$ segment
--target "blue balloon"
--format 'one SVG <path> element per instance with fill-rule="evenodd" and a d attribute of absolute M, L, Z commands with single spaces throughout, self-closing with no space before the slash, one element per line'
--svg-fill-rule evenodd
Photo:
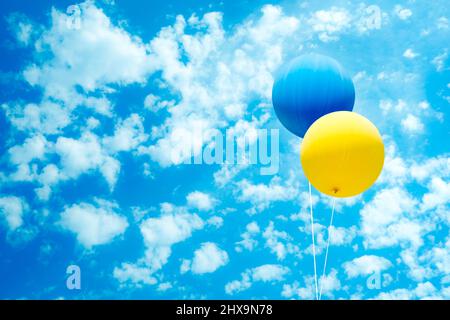
<path fill-rule="evenodd" d="M 282 67 L 276 77 L 272 91 L 272 101 L 277 116 L 281 123 L 290 131 L 299 137 L 303 137 L 309 127 L 319 118 L 326 114 L 337 111 L 352 111 L 355 99 L 355 91 L 353 83 L 351 79 L 345 72 L 341 65 L 334 59 L 326 56 L 314 54 L 300 56 L 294 59 Z"/>

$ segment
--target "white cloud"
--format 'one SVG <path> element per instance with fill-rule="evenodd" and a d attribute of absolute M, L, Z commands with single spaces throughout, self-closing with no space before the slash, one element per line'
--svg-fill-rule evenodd
<path fill-rule="evenodd" d="M 66 178 L 61 175 L 58 168 L 53 164 L 45 165 L 39 174 L 37 167 L 34 162 L 42 162 L 46 160 L 46 156 L 54 152 L 54 145 L 48 141 L 44 136 L 38 134 L 26 139 L 22 145 L 17 145 L 9 149 L 9 158 L 11 163 L 16 166 L 16 171 L 9 176 L 9 180 L 16 181 L 38 182 L 42 185 L 35 189 L 38 198 L 42 200 L 47 200 L 51 191 L 50 186 Z"/>
<path fill-rule="evenodd" d="M 263 235 L 266 241 L 265 246 L 267 247 L 276 255 L 278 260 L 283 260 L 287 254 L 294 254 L 299 252 L 299 247 L 289 241 L 293 239 L 285 232 L 276 230 L 273 221 L 270 221 L 268 227 L 264 230 Z"/>
<path fill-rule="evenodd" d="M 61 213 L 59 224 L 64 228 L 76 234 L 77 240 L 85 247 L 89 249 L 95 246 L 105 244 L 110 242 L 116 237 L 124 233 L 128 226 L 127 219 L 120 215 L 116 211 L 116 205 L 105 200 L 97 200 L 96 205 L 82 202 L 68 207 Z"/>
<path fill-rule="evenodd" d="M 433 58 L 432 63 L 435 65 L 436 71 L 441 72 L 447 69 L 446 65 L 448 57 L 448 51 L 447 49 L 442 52 L 442 53 L 438 55 Z"/>
<path fill-rule="evenodd" d="M 409 269 L 408 273 L 408 277 L 415 281 L 421 281 L 424 279 L 429 278 L 433 276 L 433 272 L 430 266 L 424 265 L 422 262 L 424 261 L 419 256 L 417 248 L 407 248 L 400 253 L 401 260 Z"/>
<path fill-rule="evenodd" d="M 420 133 L 424 131 L 424 125 L 420 119 L 414 115 L 410 114 L 408 114 L 401 122 L 402 128 L 408 133 L 415 134 Z"/>
<path fill-rule="evenodd" d="M 392 266 L 392 263 L 388 260 L 382 257 L 373 255 L 365 255 L 360 257 L 359 257 L 347 262 L 343 263 L 343 267 L 349 279 L 350 278 L 354 278 L 360 276 L 367 276 L 372 274 L 376 272 L 381 272 L 388 269 Z"/>
<path fill-rule="evenodd" d="M 149 110 L 155 112 L 165 108 L 169 108 L 175 105 L 175 101 L 173 100 L 163 100 L 161 99 L 162 98 L 152 94 L 148 94 L 150 95 L 147 95 L 144 101 L 144 107 Z"/>
<path fill-rule="evenodd" d="M 246 290 L 250 288 L 252 284 L 251 282 L 251 278 L 249 272 L 244 272 L 241 276 L 241 280 L 234 280 L 230 282 L 228 282 L 225 286 L 225 292 L 229 295 L 230 295 Z"/>
<path fill-rule="evenodd" d="M 47 201 L 51 194 L 51 186 L 55 185 L 60 181 L 66 179 L 66 177 L 62 175 L 58 167 L 53 164 L 47 164 L 42 170 L 40 174 L 36 176 L 36 180 L 42 185 L 36 188 L 35 189 L 36 194 L 41 201 Z"/>
<path fill-rule="evenodd" d="M 331 226 L 331 231 L 330 246 L 344 246 L 351 245 L 354 239 L 359 235 L 359 231 L 356 226 L 344 227 Z M 309 195 L 307 191 L 301 194 L 301 201 L 302 205 L 301 212 L 290 216 L 290 219 L 294 221 L 301 220 L 304 224 L 304 226 L 297 228 L 302 232 L 311 235 L 311 231 L 309 207 Z M 326 248 L 328 237 L 328 230 L 329 226 L 318 223 L 315 218 L 314 228 L 316 240 L 315 247 L 316 254 L 322 254 Z M 355 204 L 355 197 L 344 199 L 339 199 L 335 205 L 335 213 L 341 210 L 345 205 L 352 206 Z M 312 255 L 313 253 L 312 243 L 309 242 L 309 246 L 303 252 Z M 329 206 L 331 206 L 332 200 L 329 196 L 321 200 Z M 315 207 L 315 203 L 319 203 L 319 197 L 314 198 L 312 196 L 313 208 Z M 331 214 L 331 207 L 329 213 L 327 214 Z"/>
<path fill-rule="evenodd" d="M 106 96 L 113 91 L 108 85 L 125 85 L 138 82 L 145 82 L 152 69 L 147 48 L 138 37 L 132 36 L 120 27 L 115 26 L 102 10 L 96 7 L 93 2 L 87 1 L 78 6 L 81 14 L 79 28 L 70 27 L 67 23 L 72 18 L 53 8 L 51 15 L 51 26 L 47 29 L 40 26 L 34 26 L 32 40 L 30 30 L 22 28 L 21 42 L 34 41 L 35 64 L 30 64 L 23 73 L 25 80 L 31 85 L 40 87 L 44 92 L 41 102 L 28 104 L 14 103 L 1 105 L 15 129 L 31 133 L 33 138 L 28 139 L 24 145 L 11 148 L 11 162 L 17 165 L 17 171 L 10 177 L 14 181 L 37 181 L 40 185 L 35 190 L 39 199 L 48 200 L 52 191 L 51 187 L 60 181 L 76 178 L 83 173 L 98 169 L 108 182 L 110 189 L 114 188 L 120 169 L 120 163 L 110 155 L 122 151 L 130 151 L 146 140 L 141 118 L 136 113 L 116 125 L 116 130 L 113 136 L 102 139 L 87 131 L 96 127 L 91 121 L 78 140 L 67 137 L 58 137 L 54 148 L 50 151 L 43 135 L 51 135 L 58 134 L 72 122 L 74 107 L 81 106 L 91 109 L 104 116 L 112 116 L 112 106 Z M 41 173 L 37 173 L 38 167 L 27 165 L 32 159 L 43 160 L 45 152 L 56 153 L 60 156 L 61 167 L 46 165 Z M 17 17 L 18 26 L 24 26 L 27 19 L 23 17 Z"/>
<path fill-rule="evenodd" d="M 70 124 L 70 113 L 68 109 L 64 108 L 59 104 L 46 100 L 45 100 L 38 104 L 31 103 L 25 105 L 15 104 L 17 105 L 3 104 L 2 108 L 6 111 L 7 115 L 13 126 L 22 131 L 28 131 L 45 134 L 57 134 L 65 127 Z"/>
<path fill-rule="evenodd" d="M 316 299 L 315 291 L 314 276 L 303 276 L 303 282 L 304 282 L 303 286 L 298 282 L 300 281 L 295 281 L 291 284 L 284 284 L 282 289 L 281 295 L 286 298 L 303 299 Z M 322 296 L 326 296 L 332 299 L 334 298 L 334 292 L 341 289 L 342 287 L 341 283 L 338 277 L 338 272 L 333 268 L 324 278 L 320 277 L 323 281 L 322 288 Z M 320 286 L 320 281 L 318 282 L 319 286 Z"/>
<path fill-rule="evenodd" d="M 24 72 L 25 79 L 32 85 L 37 85 L 43 88 L 45 96 L 55 98 L 63 101 L 74 107 L 85 100 L 76 92 L 75 87 L 80 86 L 87 93 L 100 89 L 105 89 L 109 83 L 127 84 L 138 82 L 144 82 L 146 75 L 151 71 L 151 61 L 148 57 L 147 49 L 139 38 L 131 35 L 121 28 L 114 25 L 101 9 L 97 8 L 92 2 L 88 1 L 79 5 L 80 11 L 80 19 L 79 28 L 68 27 L 67 23 L 72 18 L 54 8 L 51 13 L 51 27 L 40 36 L 35 45 L 38 54 L 47 55 L 50 51 L 52 59 L 48 60 L 40 65 L 30 65 Z"/>
<path fill-rule="evenodd" d="M 389 292 L 383 292 L 376 296 L 377 301 L 378 300 L 410 300 L 414 298 L 414 293 L 406 289 L 396 289 Z"/>
<path fill-rule="evenodd" d="M 402 158 L 398 154 L 397 148 L 395 144 L 390 143 L 385 145 L 385 159 L 382 172 L 377 182 L 378 183 L 386 183 L 394 185 L 405 182 L 409 177 L 409 164 Z"/>
<path fill-rule="evenodd" d="M 394 11 L 398 18 L 402 20 L 406 20 L 410 18 L 412 16 L 412 12 L 409 8 L 405 8 L 399 5 L 396 5 L 394 9 Z"/>
<path fill-rule="evenodd" d="M 191 260 L 187 259 L 183 259 L 181 264 L 180 267 L 180 273 L 183 274 L 189 271 L 191 267 Z"/>
<path fill-rule="evenodd" d="M 340 246 L 347 245 L 351 244 L 357 235 L 358 229 L 354 226 L 347 228 L 341 227 L 331 226 L 330 234 L 331 233 L 330 245 L 336 246 Z M 322 236 L 323 241 L 323 245 L 325 245 L 325 238 Z M 320 245 L 322 244 L 318 242 L 319 246 Z M 321 233 L 321 235 L 325 234 Z"/>
<path fill-rule="evenodd" d="M 149 218 L 142 222 L 140 226 L 140 230 L 146 246 L 146 251 L 144 256 L 136 261 L 133 265 L 137 268 L 145 268 L 151 271 L 148 273 L 151 275 L 162 268 L 167 262 L 171 254 L 171 246 L 187 239 L 191 236 L 194 231 L 204 228 L 204 222 L 198 215 L 189 213 L 185 207 L 177 207 L 168 203 L 163 203 L 161 206 L 161 216 Z M 122 263 L 121 267 L 116 267 L 116 270 L 126 269 L 129 263 Z M 121 281 L 124 282 L 128 280 L 125 276 Z M 185 272 L 190 264 L 185 264 Z M 129 281 L 134 281 L 131 277 Z"/>
<path fill-rule="evenodd" d="M 17 229 L 22 226 L 23 222 L 23 216 L 29 209 L 27 202 L 21 198 L 14 196 L 0 196 L 0 216 L 5 220 L 9 230 L 13 231 Z"/>
<path fill-rule="evenodd" d="M 417 214 L 417 201 L 409 193 L 399 188 L 395 187 L 378 191 L 372 200 L 364 205 L 360 212 L 361 216 L 361 234 L 364 238 L 364 246 L 371 248 L 380 248 L 392 246 L 405 243 L 408 243 L 414 246 L 419 246 L 423 243 L 422 236 L 429 226 L 425 223 L 414 218 Z"/>
<path fill-rule="evenodd" d="M 160 109 L 156 107 L 157 103 L 160 99 L 160 98 L 152 94 L 148 94 L 150 95 L 147 95 L 144 101 L 144 107 L 146 107 L 148 109 L 156 109 L 155 111 L 159 110 Z"/>
<path fill-rule="evenodd" d="M 255 213 L 260 212 L 268 208 L 273 202 L 282 201 L 288 201 L 294 199 L 298 193 L 297 188 L 289 183 L 292 181 L 287 181 L 287 185 L 282 185 L 279 177 L 275 176 L 270 182 L 269 184 L 260 183 L 254 184 L 245 179 L 237 183 L 239 194 L 238 201 L 243 202 L 248 202 L 252 203 L 253 207 L 250 211 L 250 213 Z"/>
<path fill-rule="evenodd" d="M 433 237 L 430 242 L 432 246 L 430 249 L 423 250 L 419 250 L 416 248 L 409 248 L 401 252 L 400 256 L 403 263 L 408 266 L 408 277 L 417 282 L 428 280 L 433 278 L 437 279 L 441 279 L 442 283 L 445 283 L 447 275 L 450 273 L 450 239 L 448 236 L 445 241 L 437 242 Z"/>
<path fill-rule="evenodd" d="M 30 181 L 33 179 L 35 170 L 30 168 L 30 162 L 36 160 L 40 160 L 44 159 L 45 155 L 48 151 L 51 145 L 42 135 L 36 135 L 26 139 L 22 145 L 17 145 L 12 147 L 8 150 L 10 162 L 17 166 L 17 170 L 12 174 L 10 178 L 14 181 Z"/>
<path fill-rule="evenodd" d="M 419 283 L 416 288 L 415 291 L 415 293 L 418 297 L 423 298 L 431 297 L 435 294 L 436 290 L 436 289 L 433 284 L 429 282 L 424 282 L 426 283 Z"/>
<path fill-rule="evenodd" d="M 430 105 L 428 101 L 425 100 L 420 102 L 419 103 L 418 105 L 420 109 L 425 110 L 429 109 L 430 107 Z"/>
<path fill-rule="evenodd" d="M 21 14 L 17 13 L 13 13 L 6 17 L 7 23 L 14 33 L 17 41 L 21 46 L 28 46 L 32 40 L 32 39 L 38 28 L 37 26 L 32 23 L 29 19 Z"/>
<path fill-rule="evenodd" d="M 210 143 L 208 139 L 201 141 L 194 135 L 194 131 L 200 128 L 204 131 L 223 128 L 233 123 L 240 115 L 244 114 L 249 103 L 255 99 L 270 102 L 272 80 L 272 73 L 281 62 L 282 44 L 289 40 L 298 27 L 298 19 L 286 16 L 279 7 L 268 5 L 262 8 L 260 17 L 237 26 L 231 34 L 226 34 L 222 25 L 222 15 L 216 12 L 208 13 L 201 18 L 194 16 L 187 20 L 183 16 L 178 16 L 174 25 L 162 29 L 158 35 L 150 42 L 151 58 L 158 70 L 162 71 L 162 81 L 180 97 L 174 106 L 167 109 L 170 115 L 161 126 L 155 128 L 155 142 L 144 151 L 162 166 L 177 165 L 186 159 L 186 141 L 196 141 L 201 145 Z M 148 106 L 164 102 L 151 95 L 147 102 Z M 166 101 L 174 101 L 171 97 Z M 195 34 L 189 31 L 195 29 Z"/>
<path fill-rule="evenodd" d="M 241 274 L 241 280 L 235 280 L 230 282 L 225 285 L 225 292 L 230 295 L 249 289 L 252 286 L 253 282 L 277 282 L 283 280 L 285 275 L 289 273 L 289 269 L 281 265 L 273 264 L 266 264 L 250 269 L 248 269 Z"/>
<path fill-rule="evenodd" d="M 431 251 L 431 255 L 430 260 L 437 270 L 443 275 L 449 275 L 450 273 L 450 237 L 448 236 L 447 235 L 447 240 L 441 245 L 436 245 Z"/>
<path fill-rule="evenodd" d="M 202 211 L 208 211 L 212 210 L 217 202 L 217 200 L 212 197 L 208 194 L 199 191 L 196 191 L 189 193 L 186 198 L 187 200 L 188 206 L 195 208 Z"/>
<path fill-rule="evenodd" d="M 98 171 L 103 175 L 111 190 L 114 188 L 121 168 L 120 162 L 112 156 L 120 152 L 128 152 L 134 150 L 147 139 L 143 126 L 142 119 L 137 114 L 133 114 L 124 120 L 118 122 L 113 135 L 100 138 L 88 128 L 84 128 L 79 139 L 60 136 L 56 139 L 56 143 L 50 143 L 42 134 L 37 134 L 29 138 L 21 145 L 17 145 L 9 149 L 10 162 L 17 166 L 17 171 L 9 177 L 14 181 L 34 181 L 40 184 L 35 190 L 39 199 L 45 201 L 49 199 L 53 187 L 61 181 L 78 178 L 82 174 Z M 59 165 L 51 163 L 45 166 L 46 157 L 53 154 L 59 155 Z M 38 160 L 44 165 L 39 173 L 36 167 L 30 167 L 29 163 L 34 160 Z"/>
<path fill-rule="evenodd" d="M 301 299 L 316 299 L 315 293 L 312 288 L 308 286 L 304 288 L 300 288 L 298 281 L 297 281 L 292 284 L 285 284 L 283 285 L 283 289 L 281 293 L 282 296 L 286 298 L 291 298 L 295 296 L 296 295 Z"/>
<path fill-rule="evenodd" d="M 244 169 L 249 165 L 241 164 L 239 165 L 223 165 L 222 168 L 215 172 L 213 176 L 214 177 L 214 181 L 217 186 L 221 188 L 225 186 L 234 178 Z"/>
<path fill-rule="evenodd" d="M 120 168 L 120 163 L 115 159 L 109 156 L 103 148 L 97 136 L 89 132 L 85 132 L 79 140 L 63 137 L 58 137 L 55 147 L 55 151 L 61 158 L 63 174 L 71 178 L 76 178 L 80 175 L 91 170 L 99 170 L 103 175 L 111 188 L 115 185 Z"/>
<path fill-rule="evenodd" d="M 240 235 L 242 239 L 243 240 L 236 242 L 235 250 L 238 252 L 242 252 L 243 248 L 249 251 L 251 251 L 255 248 L 258 243 L 254 238 L 254 236 L 258 234 L 260 231 L 260 229 L 257 223 L 257 222 L 254 221 L 246 225 L 246 231 Z"/>
<path fill-rule="evenodd" d="M 139 267 L 133 264 L 127 263 L 123 263 L 120 268 L 114 268 L 113 275 L 121 284 L 125 284 L 129 282 L 138 287 L 142 286 L 144 284 L 152 285 L 157 283 L 157 281 L 152 275 L 151 269 L 147 267 Z"/>
<path fill-rule="evenodd" d="M 164 282 L 159 284 L 157 290 L 160 291 L 166 291 L 172 288 L 174 286 L 169 282 Z"/>
<path fill-rule="evenodd" d="M 427 159 L 421 163 L 417 162 L 413 163 L 410 168 L 411 176 L 419 182 L 422 183 L 429 179 L 433 177 L 439 177 L 443 178 L 450 177 L 450 157 L 445 155 L 441 156 Z"/>
<path fill-rule="evenodd" d="M 76 107 L 81 106 L 91 109 L 104 116 L 112 116 L 112 105 L 106 96 L 114 91 L 109 85 L 126 85 L 137 82 L 143 83 L 152 70 L 147 48 L 138 37 L 130 35 L 120 27 L 115 26 L 109 18 L 92 1 L 87 1 L 77 6 L 80 10 L 80 21 L 79 28 L 68 26 L 71 17 L 55 9 L 51 13 L 51 25 L 47 28 L 35 25 L 30 31 L 30 24 L 26 17 L 18 16 L 13 19 L 18 27 L 19 40 L 25 44 L 34 42 L 35 63 L 29 64 L 23 72 L 23 76 L 28 83 L 43 89 L 43 97 L 40 102 L 27 104 L 15 103 L 7 103 L 2 106 L 13 126 L 18 130 L 47 135 L 60 134 L 62 130 L 70 124 L 73 117 L 72 113 Z M 68 178 L 76 178 L 80 173 L 93 168 L 98 168 L 107 180 L 111 188 L 114 186 L 120 166 L 118 162 L 112 158 L 101 155 L 92 137 L 84 137 L 91 142 L 81 141 L 84 145 L 78 144 L 67 138 L 60 138 L 57 150 L 62 153 L 64 167 L 60 176 L 61 180 Z M 106 139 L 111 152 L 127 151 L 146 139 L 137 115 L 132 115 L 129 119 L 125 120 L 122 127 L 118 127 L 115 136 Z M 87 151 L 88 157 L 93 156 L 93 160 L 89 161 L 81 152 L 72 163 L 67 156 L 70 152 L 62 145 L 78 147 L 78 151 Z M 22 164 L 13 178 L 17 180 L 31 180 L 30 176 L 35 174 Z M 43 185 L 35 191 L 42 200 L 49 198 L 51 190 L 49 185 Z M 79 167 L 75 164 L 78 160 L 82 163 Z"/>
<path fill-rule="evenodd" d="M 286 298 L 311 299 L 311 300 L 316 299 L 315 291 L 314 286 L 314 277 L 310 276 L 303 277 L 304 286 L 300 285 L 299 281 L 295 281 L 291 284 L 284 284 L 282 289 L 281 295 Z M 322 296 L 327 296 L 333 299 L 334 297 L 334 292 L 341 289 L 341 283 L 337 275 L 339 273 L 333 268 L 325 277 L 321 277 L 322 283 Z M 319 289 L 321 283 L 319 281 Z"/>
<path fill-rule="evenodd" d="M 258 44 L 266 44 L 281 41 L 293 34 L 299 27 L 299 22 L 297 18 L 290 16 L 286 16 L 283 12 L 282 7 L 270 5 L 266 5 L 261 8 L 262 16 L 256 21 L 252 21 L 245 25 L 245 23 L 237 33 L 241 36 L 244 31 L 248 30 L 249 34 L 248 35 L 251 40 Z"/>
<path fill-rule="evenodd" d="M 441 296 L 435 287 L 431 282 L 425 282 L 423 283 L 419 283 L 415 288 L 411 289 L 397 289 L 390 291 L 381 293 L 375 297 L 375 299 L 382 300 L 411 300 L 418 299 L 425 300 L 429 299 L 433 300 L 446 298 Z"/>
<path fill-rule="evenodd" d="M 380 109 L 382 110 L 384 114 L 388 114 L 390 111 L 394 111 L 398 113 L 401 113 L 407 106 L 407 102 L 402 99 L 398 99 L 397 101 L 393 101 L 389 99 L 385 100 L 381 100 L 379 104 Z"/>
<path fill-rule="evenodd" d="M 412 59 L 416 58 L 419 54 L 413 51 L 413 49 L 409 48 L 408 49 L 407 48 L 403 54 L 403 58 L 404 57 L 408 59 Z"/>
<path fill-rule="evenodd" d="M 350 27 L 351 23 L 351 16 L 349 12 L 345 9 L 336 7 L 333 7 L 329 10 L 320 10 L 314 13 L 308 22 L 312 26 L 313 30 L 319 34 L 319 39 L 324 42 L 328 42 L 331 41 L 339 39 L 336 34 Z"/>
<path fill-rule="evenodd" d="M 138 114 L 132 114 L 126 119 L 116 124 L 114 135 L 103 139 L 103 143 L 106 149 L 112 154 L 123 151 L 129 151 L 138 147 L 142 143 L 147 140 L 147 136 L 144 131 L 143 120 Z"/>
<path fill-rule="evenodd" d="M 261 281 L 265 282 L 276 281 L 280 281 L 283 279 L 284 275 L 288 273 L 289 269 L 280 265 L 267 264 L 252 269 L 252 277 L 254 281 Z"/>
<path fill-rule="evenodd" d="M 431 210 L 437 208 L 438 206 L 442 206 L 450 203 L 450 182 L 446 182 L 442 180 L 442 179 L 438 177 L 434 177 L 429 184 L 429 192 L 423 195 L 421 206 L 421 210 Z"/>
<path fill-rule="evenodd" d="M 197 229 L 201 229 L 203 226 L 203 221 L 195 214 L 190 214 L 169 204 L 164 204 L 162 208 L 163 214 L 157 218 L 149 218 L 142 223 L 140 228 L 147 246 L 151 247 L 160 246 L 170 246 L 186 239 L 190 237 L 192 232 Z"/>
<path fill-rule="evenodd" d="M 223 225 L 224 219 L 222 217 L 218 216 L 213 216 L 207 220 L 207 224 L 211 225 L 217 228 L 219 228 Z"/>
<path fill-rule="evenodd" d="M 183 273 L 190 269 L 194 274 L 200 274 L 211 273 L 215 271 L 219 268 L 227 264 L 229 260 L 227 252 L 221 249 L 214 243 L 209 242 L 201 243 L 201 247 L 194 252 L 194 256 L 192 262 L 184 260 L 182 265 L 181 272 Z"/>
<path fill-rule="evenodd" d="M 332 269 L 329 273 L 324 276 L 326 277 L 320 277 L 320 281 L 319 284 L 322 288 L 322 296 L 326 296 L 333 297 L 333 292 L 338 290 L 341 289 L 341 283 L 337 275 L 338 274 L 336 270 Z"/>
<path fill-rule="evenodd" d="M 449 25 L 449 21 L 448 18 L 447 18 L 443 16 L 437 19 L 437 25 L 438 29 L 448 29 L 450 24 Z"/>
<path fill-rule="evenodd" d="M 445 263 L 445 245 L 436 242 L 438 238 L 434 232 L 438 232 L 449 220 L 447 212 L 449 195 L 447 181 L 450 176 L 450 159 L 445 155 L 421 160 L 413 159 L 403 159 L 395 152 L 395 147 L 391 143 L 386 149 L 386 165 L 379 183 L 390 185 L 384 189 L 379 190 L 373 199 L 365 205 L 361 211 L 361 234 L 364 239 L 364 245 L 369 248 L 382 248 L 400 245 L 401 249 L 399 261 L 403 262 L 408 268 L 407 276 L 414 281 L 421 281 L 435 277 L 445 272 L 445 268 L 441 268 Z M 415 188 L 410 189 L 414 192 L 410 194 L 407 190 L 413 184 L 420 185 L 420 192 Z M 426 250 L 424 245 L 433 245 L 433 250 Z"/>

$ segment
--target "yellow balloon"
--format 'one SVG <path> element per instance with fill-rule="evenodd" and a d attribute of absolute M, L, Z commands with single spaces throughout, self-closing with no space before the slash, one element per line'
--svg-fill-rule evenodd
<path fill-rule="evenodd" d="M 367 190 L 376 180 L 381 172 L 384 161 L 384 147 L 382 139 L 376 127 L 368 119 L 354 112 L 340 111 L 328 114 L 315 121 L 307 131 L 301 145 L 301 162 L 305 175 L 314 187 L 325 194 L 341 198 L 354 196 Z"/>

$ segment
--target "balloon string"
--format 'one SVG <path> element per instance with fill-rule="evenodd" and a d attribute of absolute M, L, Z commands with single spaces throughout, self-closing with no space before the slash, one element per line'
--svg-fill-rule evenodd
<path fill-rule="evenodd" d="M 315 242 L 314 229 L 314 222 L 312 204 L 311 187 L 311 183 L 309 183 L 309 192 L 310 212 L 311 225 L 312 241 L 313 254 L 314 268 L 314 276 L 315 288 L 315 292 L 316 300 L 318 300 L 318 286 L 317 277 L 316 258 Z"/>
<path fill-rule="evenodd" d="M 325 260 L 324 264 L 323 273 L 320 282 L 320 287 L 319 300 L 321 300 L 323 284 L 324 278 L 325 278 L 326 270 L 328 256 L 329 246 L 330 243 L 333 220 L 335 208 L 336 199 L 337 198 L 333 197 L 332 211 L 331 215 L 330 222 L 328 229 L 328 236 L 326 248 Z"/>

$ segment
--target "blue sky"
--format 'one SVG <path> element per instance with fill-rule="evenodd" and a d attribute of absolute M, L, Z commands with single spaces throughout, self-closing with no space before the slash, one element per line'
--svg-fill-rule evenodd
<path fill-rule="evenodd" d="M 356 198 L 338 200 L 326 277 L 323 282 L 323 299 L 450 299 L 450 172 L 449 143 L 450 63 L 449 58 L 450 16 L 447 1 L 375 1 L 366 3 L 354 1 L 176 1 L 154 2 L 107 0 L 76 3 L 69 1 L 2 1 L 0 81 L 0 297 L 8 299 L 184 299 L 188 298 L 231 299 L 314 299 L 312 256 L 308 204 L 308 185 L 299 163 L 299 140 L 278 123 L 271 105 L 272 77 L 281 65 L 297 55 L 314 52 L 330 55 L 341 62 L 352 76 L 356 90 L 355 111 L 372 120 L 383 136 L 387 155 L 382 175 L 372 188 Z M 197 128 L 234 132 L 238 137 L 258 129 L 280 129 L 279 171 L 272 175 L 261 175 L 261 165 L 223 164 L 184 165 L 183 149 Z M 313 190 L 318 250 L 318 274 L 322 272 L 327 225 L 331 209 L 331 199 Z M 66 268 L 72 264 L 81 268 L 81 290 L 68 290 Z M 366 283 L 379 276 L 380 285 L 375 288 Z M 201 146 L 212 145 L 207 138 Z"/>

